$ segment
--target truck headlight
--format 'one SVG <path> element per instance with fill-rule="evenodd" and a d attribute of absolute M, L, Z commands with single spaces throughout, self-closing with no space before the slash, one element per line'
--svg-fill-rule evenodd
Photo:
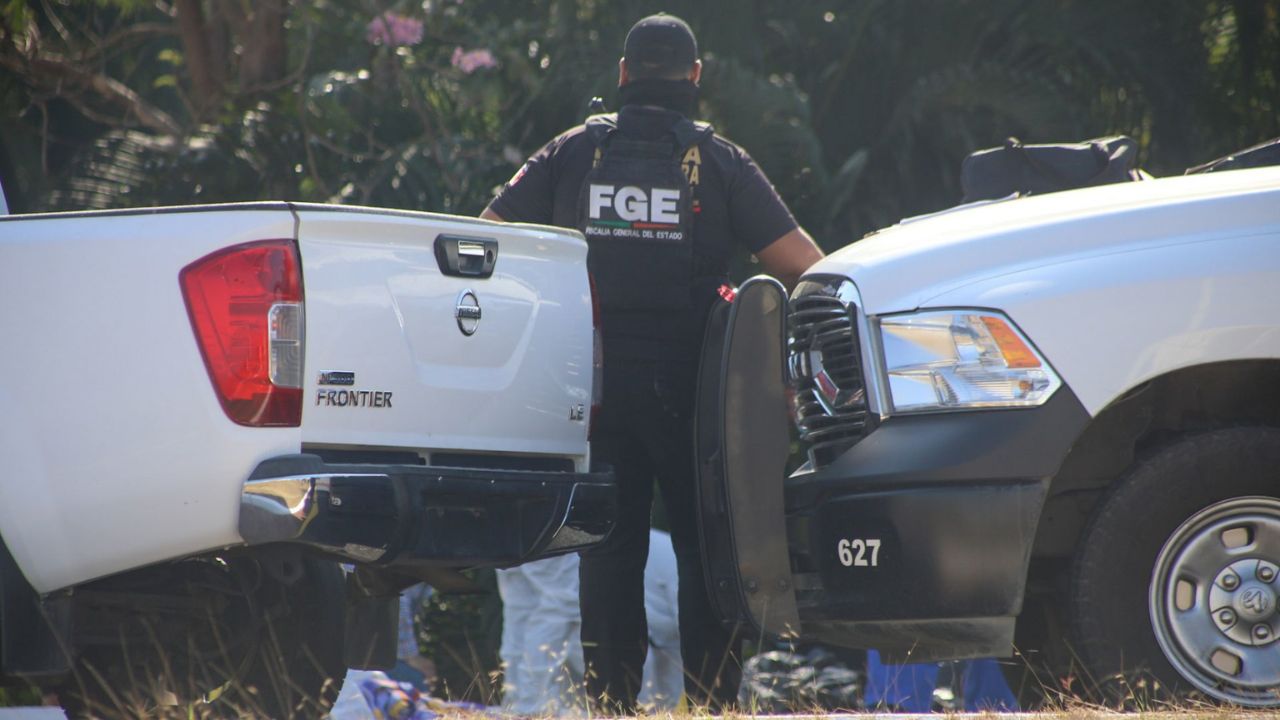
<path fill-rule="evenodd" d="M 1047 401 L 1062 383 L 1060 379 L 1008 318 L 990 310 L 951 310 L 882 317 L 879 322 L 886 384 L 893 412 L 910 412 L 958 409 L 1037 406 Z"/>

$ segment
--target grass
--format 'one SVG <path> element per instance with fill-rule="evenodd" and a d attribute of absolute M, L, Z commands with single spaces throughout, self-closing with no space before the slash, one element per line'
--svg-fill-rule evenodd
<path fill-rule="evenodd" d="M 1280 711 L 1219 707 L 1187 700 L 1125 711 L 1093 704 L 1067 696 L 1061 696 L 1042 710 L 1026 713 L 939 713 L 937 717 L 958 718 L 1032 718 L 1054 720 L 1113 720 L 1120 718 L 1137 718 L 1144 720 L 1243 720 L 1280 717 Z M 230 701 L 224 699 L 215 704 L 178 704 L 164 686 L 158 681 L 140 681 L 132 688 L 112 688 L 109 704 L 94 708 L 103 718 L 154 718 L 158 720 L 212 720 L 216 718 L 260 718 L 265 716 L 252 701 L 252 695 L 242 695 Z M 762 717 L 823 718 L 839 715 L 865 714 L 846 711 L 833 712 L 817 708 L 797 707 L 794 712 L 783 714 L 762 714 L 741 710 L 714 715 L 704 708 L 684 708 L 669 712 L 642 713 L 639 717 L 667 720 L 686 720 L 715 717 L 731 720 Z M 16 692 L 10 687 L 0 697 L 9 700 L 23 699 L 29 704 L 38 705 L 39 695 L 26 690 Z M 302 703 L 296 718 L 320 718 L 318 705 Z M 476 719 L 476 712 L 446 711 L 440 714 L 445 718 Z M 571 717 L 584 717 L 584 707 L 568 708 Z M 864 713 L 873 719 L 893 716 L 888 714 Z"/>
<path fill-rule="evenodd" d="M 216 703 L 192 702 L 180 703 L 170 690 L 199 680 L 189 672 L 175 671 L 174 664 L 166 661 L 161 666 L 130 663 L 127 652 L 113 667 L 82 666 L 74 682 L 79 684 L 81 696 L 91 696 L 95 705 L 87 709 L 103 718 L 155 718 L 162 720 L 263 717 L 261 693 L 236 683 L 229 684 Z M 1009 717 L 1072 720 L 1135 718 L 1158 720 L 1218 720 L 1280 717 L 1280 710 L 1258 710 L 1224 707 L 1194 699 L 1162 700 L 1159 684 L 1137 673 L 1134 678 L 1112 677 L 1099 682 L 1083 675 L 1072 675 L 1060 682 L 1060 687 L 1046 687 L 1042 678 L 1040 687 L 1048 699 L 1042 709 L 1032 713 L 983 713 L 976 716 L 986 718 Z M 268 692 L 289 693 L 296 718 L 319 718 L 323 711 L 314 698 L 302 697 L 281 666 L 271 668 Z M 501 679 L 486 672 L 473 671 L 471 687 L 454 689 L 483 696 L 483 702 L 498 704 Z M 0 688 L 0 707 L 17 704 L 40 705 L 40 692 L 30 688 Z M 822 717 L 855 714 L 852 710 L 831 711 L 800 701 L 795 703 L 786 717 Z M 648 712 L 642 717 L 681 720 L 714 716 L 704 708 L 683 708 L 675 712 Z M 575 679 L 568 677 L 570 705 L 564 708 L 571 717 L 586 716 L 584 693 L 572 686 Z M 459 664 L 478 669 L 484 667 L 474 647 L 466 655 L 455 658 Z M 746 708 L 718 716 L 726 718 L 751 718 L 771 716 Z M 1112 698 L 1105 704 L 1082 700 L 1081 695 Z M 268 625 L 264 646 L 273 646 L 276 640 Z M 445 712 L 445 717 L 476 717 L 475 713 Z M 281 657 L 279 646 L 267 651 L 268 657 Z M 945 717 L 975 717 L 964 713 L 947 713 Z"/>

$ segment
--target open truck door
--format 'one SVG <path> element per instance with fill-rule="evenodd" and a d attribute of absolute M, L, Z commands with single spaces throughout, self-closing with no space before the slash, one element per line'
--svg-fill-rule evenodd
<path fill-rule="evenodd" d="M 699 520 L 710 595 L 721 617 L 775 636 L 796 636 L 801 630 L 786 539 L 783 484 L 790 444 L 783 360 L 787 299 L 784 287 L 771 277 L 756 277 L 743 284 L 731 304 L 717 306 L 710 316 L 700 371 L 696 435 L 699 469 Z"/>
<path fill-rule="evenodd" d="M 987 438 L 1012 437 L 1036 444 L 1015 413 L 972 413 L 962 424 L 941 415 L 882 419 L 868 403 L 859 331 L 865 325 L 852 284 L 807 278 L 789 301 L 783 287 L 772 278 L 756 277 L 743 284 L 733 302 L 716 307 L 709 320 L 700 373 L 696 434 L 700 528 L 709 595 L 723 619 L 771 637 L 813 640 L 846 647 L 879 649 L 890 661 L 923 661 L 1009 655 L 1015 618 L 1022 606 L 1027 561 L 1047 483 L 1036 476 L 1012 483 L 999 473 L 1031 473 L 1000 453 L 983 450 Z M 788 477 L 793 408 L 810 461 Z M 951 469 L 957 459 L 967 461 L 962 474 Z"/>

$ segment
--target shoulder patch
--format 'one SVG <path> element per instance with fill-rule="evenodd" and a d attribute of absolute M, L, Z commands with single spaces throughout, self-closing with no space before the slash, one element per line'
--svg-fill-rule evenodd
<path fill-rule="evenodd" d="M 700 176 L 700 169 L 702 162 L 701 152 L 698 145 L 693 145 L 686 150 L 681 161 L 681 167 L 689 184 L 695 187 L 699 184 Z"/>

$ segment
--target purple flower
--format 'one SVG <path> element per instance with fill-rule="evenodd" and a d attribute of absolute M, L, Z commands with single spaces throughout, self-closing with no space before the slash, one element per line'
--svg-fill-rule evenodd
<path fill-rule="evenodd" d="M 455 47 L 451 60 L 452 66 L 466 74 L 471 74 L 480 69 L 497 67 L 498 63 L 492 53 L 487 49 L 477 49 L 465 51 L 460 47 Z"/>
<path fill-rule="evenodd" d="M 421 42 L 423 37 L 423 22 L 419 20 L 387 11 L 373 18 L 366 27 L 366 41 L 373 45 L 384 45 L 393 47 L 415 45 Z"/>

